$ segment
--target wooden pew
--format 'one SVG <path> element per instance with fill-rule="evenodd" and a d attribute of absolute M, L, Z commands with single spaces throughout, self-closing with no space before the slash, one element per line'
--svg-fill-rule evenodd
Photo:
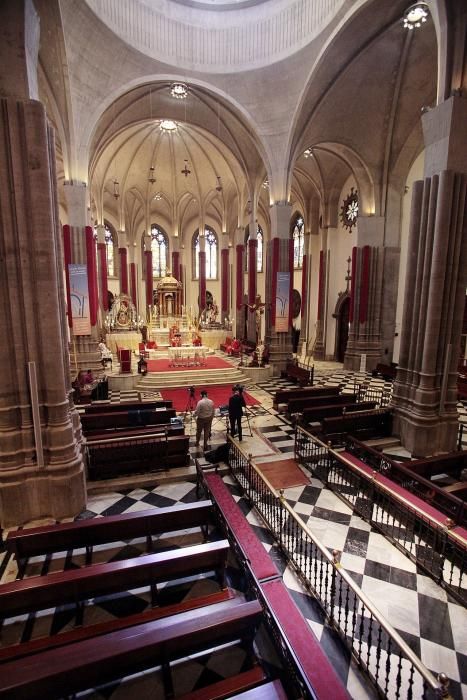
<path fill-rule="evenodd" d="M 292 381 L 296 382 L 301 386 L 313 385 L 313 369 L 306 369 L 301 367 L 297 364 L 293 362 L 287 362 L 285 370 L 281 370 L 281 377 L 289 379 Z"/>
<path fill-rule="evenodd" d="M 406 464 L 407 468 L 419 475 L 429 480 L 438 475 L 445 474 L 458 478 L 462 469 L 467 468 L 467 451 L 459 451 L 447 454 L 443 454 L 432 457 L 414 460 L 411 461 Z"/>
<path fill-rule="evenodd" d="M 458 481 L 454 483 L 443 487 L 442 487 L 445 492 L 449 494 L 454 495 L 462 500 L 467 501 L 467 482 L 463 481 Z"/>
<path fill-rule="evenodd" d="M 389 437 L 392 433 L 392 411 L 383 409 L 378 409 L 367 413 L 355 414 L 348 416 L 324 418 L 321 424 L 321 431 L 324 439 L 335 443 L 341 441 L 346 434 L 353 436 L 360 440 L 381 437 Z"/>
<path fill-rule="evenodd" d="M 6 550 L 16 558 L 20 572 L 24 571 L 28 558 L 36 556 L 82 548 L 86 548 L 86 563 L 91 564 L 92 548 L 98 545 L 145 537 L 148 552 L 153 550 L 152 536 L 182 529 L 198 527 L 205 528 L 213 521 L 213 509 L 211 501 L 206 500 L 194 503 L 141 511 L 53 525 L 12 531 L 8 535 L 5 542 Z"/>
<path fill-rule="evenodd" d="M 266 676 L 262 668 L 258 665 L 248 670 L 188 693 L 177 697 L 177 700 L 221 700 L 224 698 L 241 698 L 246 697 L 248 692 L 254 693 L 263 688 L 271 689 L 272 683 L 264 683 Z M 257 696 L 253 694 L 250 696 L 252 700 L 255 698 L 268 698 L 272 700 L 276 698 L 287 700 L 287 695 L 266 695 L 262 694 Z"/>
<path fill-rule="evenodd" d="M 172 436 L 185 434 L 183 422 L 181 425 L 165 424 L 158 426 L 135 426 L 131 428 L 115 428 L 87 430 L 85 434 L 87 445 L 97 441 L 113 437 L 131 437 L 148 435 L 163 436 L 167 435 Z"/>
<path fill-rule="evenodd" d="M 304 426 L 314 422 L 319 422 L 326 417 L 341 416 L 349 413 L 372 410 L 376 408 L 376 402 L 362 402 L 360 403 L 326 404 L 322 406 L 309 407 L 304 409 L 299 420 L 300 424 Z"/>
<path fill-rule="evenodd" d="M 277 411 L 280 404 L 287 403 L 290 399 L 299 398 L 306 396 L 337 396 L 341 390 L 338 386 L 326 387 L 318 386 L 316 387 L 306 387 L 295 389 L 282 389 L 276 391 L 273 401 L 273 408 Z"/>
<path fill-rule="evenodd" d="M 147 554 L 125 560 L 92 565 L 76 570 L 53 572 L 45 576 L 35 576 L 4 584 L 0 588 L 0 610 L 3 618 L 26 614 L 58 605 L 73 604 L 80 610 L 84 601 L 97 596 L 110 594 L 146 586 L 151 588 L 152 604 L 156 604 L 158 583 L 213 570 L 215 571 L 221 587 L 225 587 L 225 567 L 229 546 L 226 540 L 211 542 L 153 554 Z"/>
<path fill-rule="evenodd" d="M 87 445 L 89 475 L 90 479 L 107 478 L 122 474 L 151 470 L 164 469 L 172 467 L 185 466 L 189 463 L 189 435 L 178 435 L 166 436 L 158 434 L 122 438 L 114 437 L 100 440 Z"/>
<path fill-rule="evenodd" d="M 288 401 L 287 406 L 287 412 L 289 415 L 302 412 L 307 408 L 313 408 L 323 406 L 329 404 L 329 396 L 313 396 L 309 397 L 293 398 Z M 356 403 L 359 397 L 355 394 L 340 394 L 332 396 L 332 403 L 335 405 L 344 405 Z"/>
<path fill-rule="evenodd" d="M 279 680 L 274 680 L 260 685 L 254 688 L 238 694 L 230 696 L 231 700 L 287 700 L 287 696 L 281 683 Z"/>
<path fill-rule="evenodd" d="M 112 412 L 142 410 L 153 410 L 159 408 L 172 408 L 174 403 L 170 400 L 160 400 L 148 402 L 134 401 L 136 402 L 125 402 L 113 404 L 91 404 L 86 406 L 85 410 L 85 414 L 105 413 Z"/>
<path fill-rule="evenodd" d="M 176 416 L 176 411 L 172 408 L 166 408 L 162 409 L 153 409 L 137 411 L 125 411 L 127 410 L 98 412 L 97 414 L 84 414 L 80 416 L 82 426 L 85 433 L 89 430 L 121 427 L 146 426 L 165 424 L 170 423 L 170 419 Z"/>
<path fill-rule="evenodd" d="M 67 696 L 103 684 L 149 667 L 162 664 L 167 685 L 171 685 L 169 663 L 188 654 L 200 652 L 235 639 L 242 639 L 251 653 L 252 640 L 262 617 L 262 608 L 258 601 L 245 602 L 229 601 L 212 606 L 205 612 L 197 610 L 146 623 L 71 644 L 51 650 L 46 650 L 25 658 L 1 664 L 0 698 L 20 700 L 43 698 L 50 700 Z"/>

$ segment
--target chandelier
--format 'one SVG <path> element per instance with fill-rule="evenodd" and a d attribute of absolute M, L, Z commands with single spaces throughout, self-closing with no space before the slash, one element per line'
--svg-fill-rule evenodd
<path fill-rule="evenodd" d="M 426 22 L 429 15 L 427 2 L 418 2 L 412 5 L 404 12 L 403 19 L 403 24 L 404 28 L 411 29 L 417 28 L 421 27 L 422 23 Z"/>
<path fill-rule="evenodd" d="M 120 196 L 119 189 L 119 182 L 116 178 L 113 182 L 113 197 L 117 200 L 118 200 Z"/>
<path fill-rule="evenodd" d="M 188 94 L 188 90 L 187 85 L 183 83 L 179 83 L 175 82 L 170 86 L 170 92 L 171 96 L 177 99 L 186 99 Z"/>
<path fill-rule="evenodd" d="M 188 169 L 188 161 L 186 158 L 184 161 L 184 167 L 181 171 L 181 173 L 185 175 L 185 177 L 189 177 L 188 176 L 191 172 L 192 171 Z"/>
<path fill-rule="evenodd" d="M 177 125 L 173 120 L 165 119 L 160 122 L 160 128 L 162 131 L 171 132 L 175 131 L 177 129 Z"/>
<path fill-rule="evenodd" d="M 221 182 L 221 177 L 219 176 L 217 176 L 217 182 L 216 191 L 221 192 L 223 189 Z"/>
<path fill-rule="evenodd" d="M 149 169 L 149 174 L 148 181 L 151 185 L 155 183 L 156 182 L 155 171 L 155 167 L 151 165 Z"/>

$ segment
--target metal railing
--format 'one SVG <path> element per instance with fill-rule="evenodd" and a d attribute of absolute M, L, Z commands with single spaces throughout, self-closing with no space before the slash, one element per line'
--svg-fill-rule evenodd
<path fill-rule="evenodd" d="M 298 425 L 296 429 L 295 452 L 296 459 L 309 466 L 315 476 L 346 501 L 366 520 L 380 531 L 417 564 L 421 566 L 436 582 L 447 590 L 463 604 L 467 603 L 466 549 L 465 542 L 447 527 L 443 527 L 430 518 L 423 512 L 371 476 L 354 469 L 340 454 L 324 444 Z M 381 455 L 379 466 L 371 461 L 369 465 L 376 473 L 385 471 L 385 457 Z M 353 449 L 350 441 L 346 444 L 358 458 L 362 458 L 357 449 Z"/>
<path fill-rule="evenodd" d="M 328 621 L 338 633 L 359 664 L 366 672 L 381 696 L 389 698 L 435 698 L 448 697 L 448 680 L 443 673 L 437 679 L 425 666 L 350 577 L 340 566 L 339 553 L 335 550 L 331 553 L 323 546 L 283 498 L 261 474 L 257 465 L 232 441 L 229 460 L 232 472 L 248 500 L 254 505 L 274 536 L 281 550 L 308 589 L 315 595 Z M 319 463 L 320 456 L 327 454 L 328 448 L 323 443 L 314 445 L 307 452 L 308 463 Z"/>

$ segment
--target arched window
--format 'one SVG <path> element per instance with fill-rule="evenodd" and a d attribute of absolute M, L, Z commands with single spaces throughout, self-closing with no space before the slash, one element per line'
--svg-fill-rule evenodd
<path fill-rule="evenodd" d="M 168 238 L 164 231 L 155 224 L 151 224 L 151 246 L 153 270 L 153 277 L 160 278 L 165 277 L 167 273 L 168 243 Z"/>
<path fill-rule="evenodd" d="M 258 223 L 257 228 L 257 272 L 263 272 L 263 248 L 264 238 L 263 231 L 260 225 Z M 245 259 L 245 271 L 248 271 L 248 250 L 249 232 L 245 238 L 245 252 L 246 250 Z"/>
<path fill-rule="evenodd" d="M 304 246 L 304 222 L 302 217 L 298 216 L 295 221 L 295 223 L 292 232 L 293 243 L 294 257 L 294 269 L 298 269 L 302 268 L 303 264 Z"/>
<path fill-rule="evenodd" d="M 116 276 L 115 253 L 116 235 L 114 231 L 107 222 L 104 221 L 105 237 L 106 250 L 107 272 L 108 276 Z M 97 233 L 97 224 L 94 228 L 94 239 L 97 243 L 98 238 Z"/>
<path fill-rule="evenodd" d="M 217 279 L 217 261 L 218 241 L 216 233 L 209 227 L 205 227 L 205 241 L 206 263 L 206 279 Z M 194 278 L 199 280 L 199 234 L 197 231 L 193 238 L 193 256 L 192 265 L 194 272 Z"/>

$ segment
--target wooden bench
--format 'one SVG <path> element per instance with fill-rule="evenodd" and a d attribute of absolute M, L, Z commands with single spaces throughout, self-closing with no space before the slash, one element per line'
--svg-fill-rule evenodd
<path fill-rule="evenodd" d="M 305 387 L 297 389 L 282 389 L 276 391 L 273 401 L 273 408 L 277 411 L 280 404 L 288 403 L 289 400 L 306 396 L 335 396 L 339 394 L 340 390 L 339 386 L 327 387 L 315 386 L 317 387 Z"/>
<path fill-rule="evenodd" d="M 172 467 L 186 466 L 189 462 L 189 435 L 172 435 L 162 436 L 158 434 L 129 437 L 115 437 L 103 439 L 87 446 L 88 458 L 88 472 L 91 479 L 107 478 L 119 475 L 149 470 L 166 469 Z"/>
<path fill-rule="evenodd" d="M 267 686 L 271 686 L 271 683 L 264 683 L 266 676 L 264 670 L 258 665 L 246 671 L 241 672 L 236 675 L 211 684 L 207 686 L 177 697 L 177 700 L 221 700 L 225 698 L 244 698 L 248 692 L 254 693 Z M 257 696 L 253 694 L 250 698 L 267 698 L 273 700 L 277 697 L 286 699 L 286 695 L 261 695 Z"/>
<path fill-rule="evenodd" d="M 304 426 L 314 422 L 320 422 L 323 418 L 328 417 L 341 416 L 345 414 L 362 411 L 368 411 L 376 408 L 376 402 L 362 402 L 360 403 L 350 403 L 326 404 L 322 406 L 317 406 L 304 408 L 301 416 L 299 420 L 300 424 Z"/>
<path fill-rule="evenodd" d="M 135 426 L 131 428 L 126 427 L 120 428 L 95 429 L 86 431 L 85 435 L 87 444 L 91 444 L 96 441 L 113 437 L 131 437 L 149 435 L 153 435 L 159 437 L 164 436 L 184 435 L 185 431 L 183 423 L 181 425 L 173 424 L 163 424 L 159 426 Z"/>
<path fill-rule="evenodd" d="M 329 405 L 329 396 L 306 396 L 304 397 L 290 399 L 287 404 L 287 413 L 290 415 L 303 412 L 306 408 L 314 408 L 322 406 Z M 338 394 L 332 396 L 332 403 L 335 405 L 345 405 L 355 403 L 359 400 L 357 394 Z"/>
<path fill-rule="evenodd" d="M 449 494 L 454 495 L 462 500 L 467 501 L 467 482 L 463 481 L 458 481 L 448 485 L 442 487 L 443 491 Z"/>
<path fill-rule="evenodd" d="M 445 474 L 452 476 L 458 479 L 462 470 L 467 467 L 467 451 L 458 451 L 453 453 L 437 455 L 432 457 L 409 461 L 406 465 L 410 470 L 423 477 L 429 480 L 438 475 Z"/>
<path fill-rule="evenodd" d="M 157 584 L 163 582 L 215 570 L 221 588 L 225 587 L 225 566 L 229 546 L 226 540 L 221 541 L 190 546 L 175 550 L 143 555 L 125 560 L 92 565 L 76 570 L 53 572 L 45 576 L 35 576 L 4 584 L 0 588 L 0 611 L 3 618 L 26 614 L 58 605 L 73 604 L 81 615 L 82 603 L 88 599 L 141 587 L 150 586 L 152 605 L 157 603 Z"/>
<path fill-rule="evenodd" d="M 292 362 L 287 362 L 285 370 L 281 370 L 281 377 L 286 378 L 294 382 L 297 382 L 300 386 L 313 385 L 313 375 L 314 371 L 312 367 L 312 370 L 303 368 Z"/>
<path fill-rule="evenodd" d="M 95 404 L 87 405 L 85 409 L 85 415 L 98 413 L 121 412 L 121 411 L 154 410 L 160 408 L 172 408 L 173 404 L 172 400 L 161 400 L 163 399 L 147 402 L 138 401 L 134 402 L 128 402 L 113 404 Z"/>
<path fill-rule="evenodd" d="M 49 700 L 66 696 L 103 684 L 149 667 L 162 664 L 167 692 L 171 696 L 170 661 L 191 654 L 203 651 L 235 639 L 241 639 L 250 653 L 254 635 L 262 617 L 262 608 L 258 601 L 240 603 L 229 601 L 210 606 L 206 613 L 197 610 L 146 623 L 53 649 L 40 652 L 31 656 L 4 663 L 1 667 L 0 698 L 30 699 L 45 698 Z"/>
<path fill-rule="evenodd" d="M 389 437 L 392 433 L 392 411 L 383 409 L 377 409 L 368 413 L 354 414 L 347 416 L 324 418 L 321 424 L 321 431 L 324 439 L 335 443 L 342 442 L 345 435 L 355 436 L 358 440 L 382 437 Z"/>
<path fill-rule="evenodd" d="M 148 552 L 153 550 L 152 536 L 182 529 L 198 527 L 205 529 L 213 520 L 213 506 L 209 500 L 198 502 L 136 512 L 59 524 L 12 531 L 8 535 L 5 542 L 6 550 L 16 558 L 20 573 L 23 572 L 29 557 L 67 551 L 79 548 L 86 548 L 86 563 L 91 564 L 93 546 L 145 537 Z"/>
<path fill-rule="evenodd" d="M 165 424 L 169 424 L 171 419 L 176 416 L 176 411 L 172 408 L 165 408 L 161 409 L 154 409 L 130 411 L 125 410 L 115 411 L 112 410 L 103 412 L 86 414 L 80 416 L 82 427 L 85 434 L 90 430 L 122 427 L 147 426 Z"/>

